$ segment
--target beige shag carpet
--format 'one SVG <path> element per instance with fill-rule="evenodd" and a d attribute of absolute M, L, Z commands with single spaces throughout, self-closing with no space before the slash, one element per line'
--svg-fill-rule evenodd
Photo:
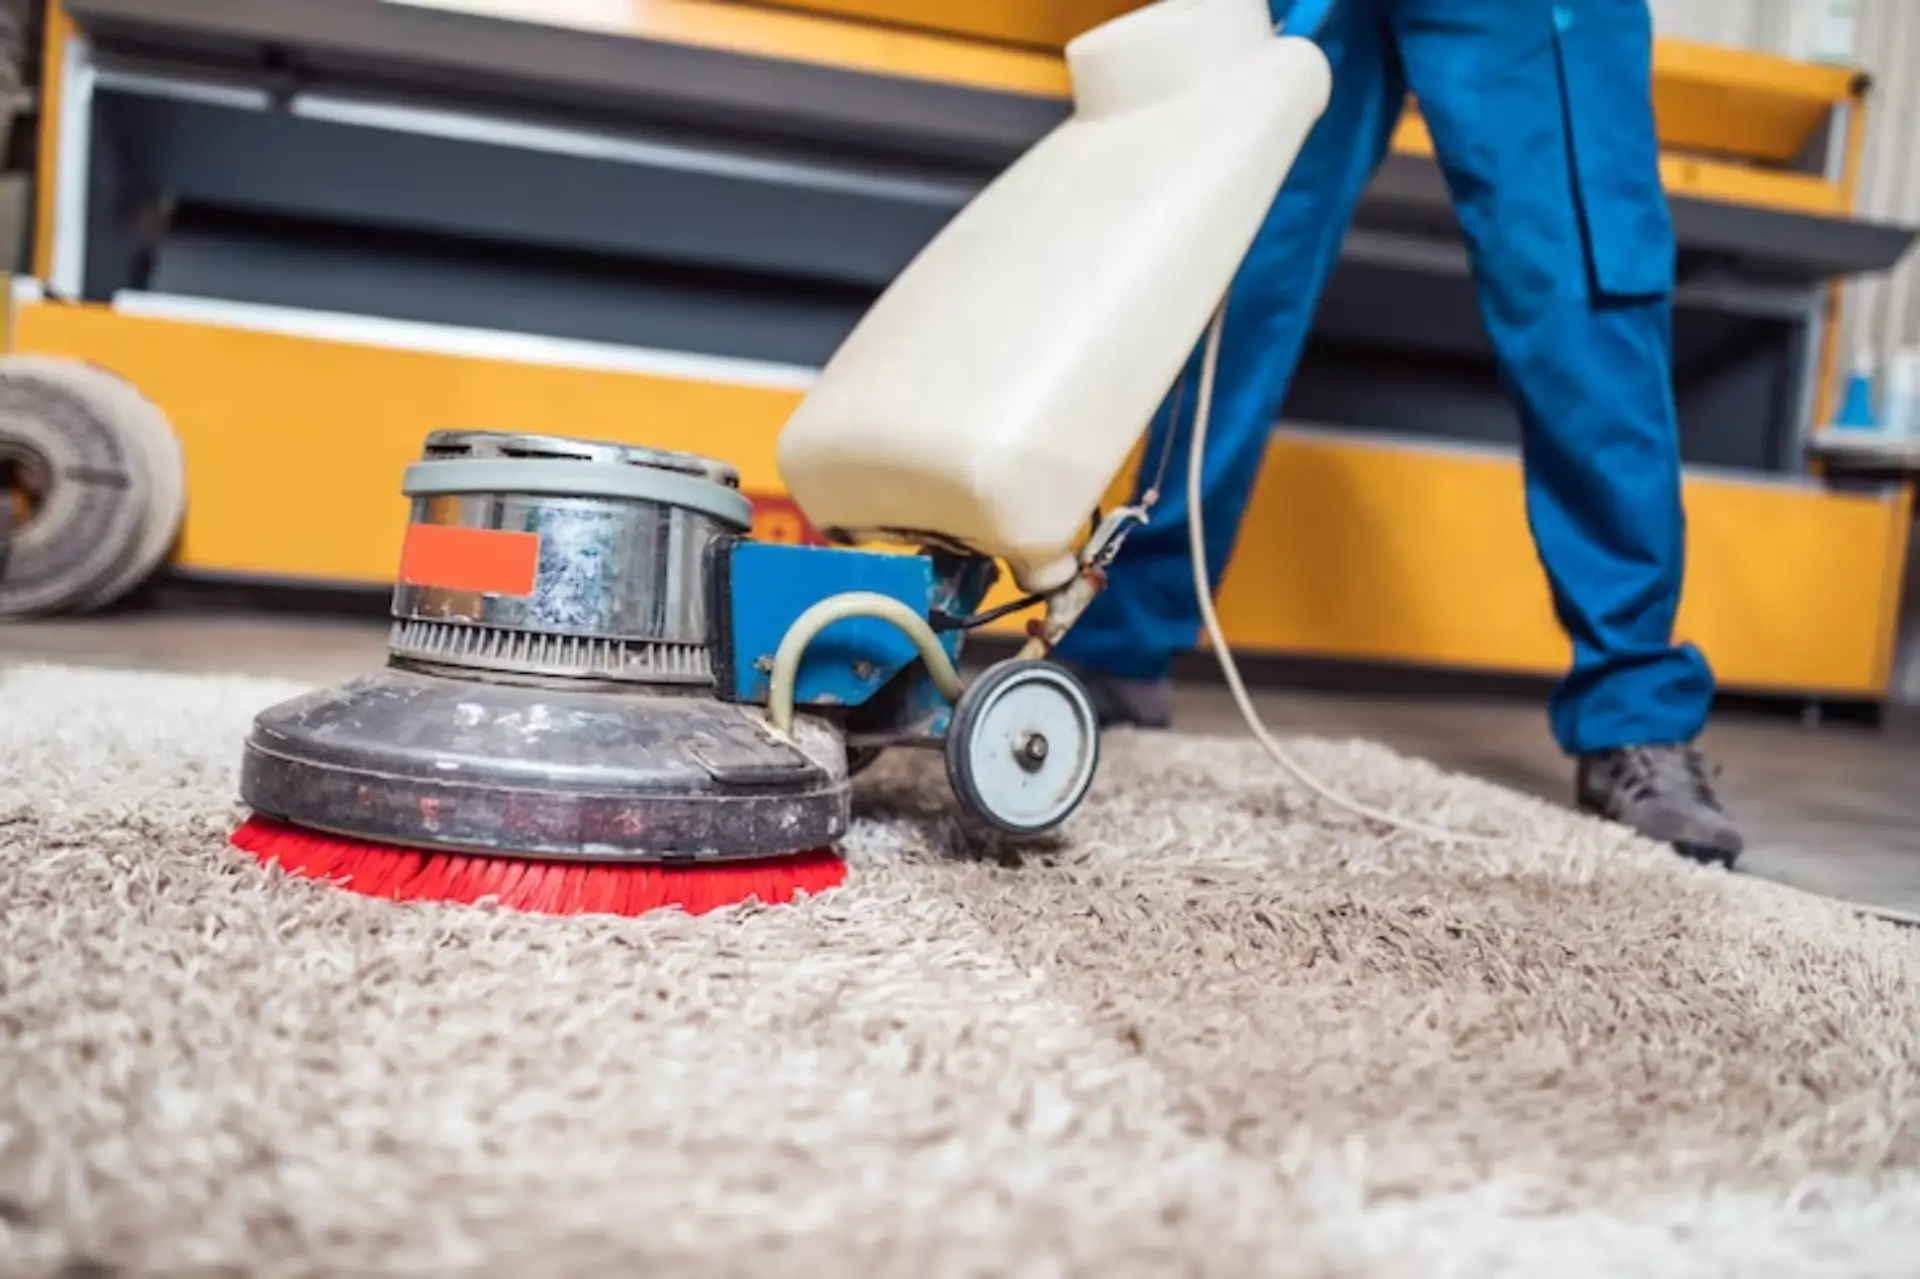
<path fill-rule="evenodd" d="M 1373 833 L 1294 788 L 1248 743 L 1115 738 L 1095 797 L 1061 847 L 1021 864 L 955 834 L 936 760 L 888 760 L 865 787 L 848 888 L 793 908 L 632 921 L 539 919 L 478 910 L 386 906 L 269 873 L 226 849 L 239 747 L 251 713 L 296 689 L 265 681 L 21 667 L 0 675 L 0 1275 L 953 1276 L 1912 1276 L 1920 1273 L 1920 936 L 1762 883 L 1699 869 L 1564 811 L 1355 742 L 1303 742 L 1303 757 L 1360 798 L 1433 821 L 1477 824 L 1512 836 L 1498 848 L 1447 849 Z"/>

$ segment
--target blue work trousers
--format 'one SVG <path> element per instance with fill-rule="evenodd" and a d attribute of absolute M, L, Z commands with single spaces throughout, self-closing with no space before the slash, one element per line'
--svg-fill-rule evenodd
<path fill-rule="evenodd" d="M 1684 522 L 1671 368 L 1671 299 L 1676 247 L 1660 173 L 1651 104 L 1651 24 L 1646 0 L 1337 0 L 1316 38 L 1333 64 L 1332 101 L 1299 156 L 1231 289 L 1202 483 L 1211 583 L 1221 581 L 1279 412 L 1358 199 L 1384 156 L 1410 89 L 1429 128 L 1471 258 L 1481 317 L 1522 422 L 1526 512 L 1559 620 L 1572 642 L 1572 667 L 1551 696 L 1550 727 L 1567 753 L 1692 739 L 1704 725 L 1715 688 L 1711 669 L 1696 648 L 1672 642 L 1684 571 Z M 1197 358 L 1185 394 L 1168 397 L 1144 456 L 1157 460 L 1171 430 L 1179 432 L 1168 479 L 1151 523 L 1135 531 L 1113 568 L 1109 588 L 1065 639 L 1060 656 L 1122 679 L 1158 679 L 1199 634 L 1186 530 L 1186 456 Z M 1290 0 L 1273 0 L 1279 22 Z"/>

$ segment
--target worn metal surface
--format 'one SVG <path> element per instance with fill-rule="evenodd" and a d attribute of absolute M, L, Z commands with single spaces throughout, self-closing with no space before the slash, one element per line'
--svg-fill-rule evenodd
<path fill-rule="evenodd" d="M 588 861 L 716 861 L 779 855 L 830 845 L 844 834 L 850 810 L 845 748 L 831 726 L 802 716 L 793 746 L 774 738 L 760 711 L 686 693 L 485 682 L 393 669 L 292 699 L 259 714 L 244 749 L 241 798 L 257 812 L 321 831 L 407 846 Z"/>
<path fill-rule="evenodd" d="M 405 564 L 393 596 L 388 669 L 272 706 L 257 716 L 243 754 L 241 798 L 258 812 L 313 829 L 403 846 L 581 861 L 720 861 L 783 855 L 833 844 L 845 832 L 850 804 L 846 747 L 834 724 L 802 716 L 790 741 L 772 732 L 761 710 L 716 699 L 709 660 L 710 566 L 716 546 L 744 530 L 697 490 L 739 498 L 735 470 L 711 459 L 586 440 L 492 432 L 441 432 L 428 438 L 421 467 L 528 467 L 579 472 L 572 494 L 460 491 L 415 495 L 413 523 L 471 530 L 484 545 L 495 534 L 538 537 L 537 556 L 520 562 L 513 586 L 479 588 L 411 580 Z M 693 507 L 630 496 L 632 475 L 664 476 L 693 493 Z M 435 564 L 433 582 L 445 582 L 462 571 Z"/>
<path fill-rule="evenodd" d="M 861 752 L 898 744 L 926 748 L 938 746 L 948 730 L 956 709 L 928 676 L 923 665 L 916 663 L 900 673 L 873 697 L 849 713 L 845 727 L 849 748 Z M 961 618 L 975 613 L 997 579 L 999 570 L 993 560 L 934 555 L 935 577 L 934 612 Z M 943 634 L 943 643 L 958 665 L 964 651 L 966 630 L 954 630 Z"/>
<path fill-rule="evenodd" d="M 934 604 L 937 588 L 933 561 L 925 556 L 741 541 L 725 552 L 725 693 L 734 700 L 765 704 L 774 656 L 786 634 L 804 612 L 827 597 L 845 592 L 871 592 L 898 600 L 925 618 Z M 852 707 L 861 705 L 919 658 L 914 643 L 891 622 L 869 617 L 850 617 L 827 626 L 810 644 L 796 673 L 795 704 Z M 949 657 L 957 657 L 958 634 L 948 642 Z"/>
<path fill-rule="evenodd" d="M 492 432 L 441 432 L 428 437 L 420 470 L 484 463 L 543 465 L 578 472 L 574 495 L 542 495 L 516 491 L 413 494 L 413 523 L 535 535 L 539 539 L 538 566 L 530 595 L 491 593 L 402 580 L 394 588 L 392 653 L 408 661 L 476 670 L 706 686 L 710 681 L 707 558 L 715 544 L 744 526 L 706 509 L 620 496 L 622 477 L 634 474 L 670 477 L 674 483 L 739 501 L 737 471 L 723 462 L 690 455 L 584 440 Z"/>
<path fill-rule="evenodd" d="M 413 523 L 532 533 L 540 539 L 537 576 L 530 596 L 493 594 L 401 581 L 394 592 L 395 617 L 429 621 L 452 621 L 541 633 L 699 645 L 707 642 L 707 600 L 701 587 L 706 549 L 727 531 L 708 517 L 651 503 L 501 494 L 416 499 Z"/>

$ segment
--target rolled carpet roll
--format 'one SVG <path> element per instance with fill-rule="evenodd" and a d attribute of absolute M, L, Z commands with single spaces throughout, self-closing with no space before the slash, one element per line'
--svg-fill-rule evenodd
<path fill-rule="evenodd" d="M 116 602 L 153 574 L 176 540 L 185 510 L 184 458 L 164 413 L 127 381 L 102 368 L 77 361 L 37 355 L 0 356 L 0 504 L 9 508 L 0 521 L 0 619 L 95 611 Z"/>

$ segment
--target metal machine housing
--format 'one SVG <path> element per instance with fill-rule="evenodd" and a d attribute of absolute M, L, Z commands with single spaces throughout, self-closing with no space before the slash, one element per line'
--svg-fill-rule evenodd
<path fill-rule="evenodd" d="M 391 608 L 394 619 L 385 670 L 275 705 L 258 716 L 245 747 L 240 794 L 256 813 L 341 836 L 404 846 L 569 860 L 687 862 L 765 859 L 834 844 L 851 821 L 851 776 L 883 746 L 948 747 L 957 708 L 915 640 L 883 617 L 845 616 L 813 634 L 792 674 L 792 725 L 780 731 L 767 714 L 776 655 L 801 618 L 825 598 L 878 597 L 900 604 L 957 666 L 968 620 L 996 579 L 996 565 L 982 558 L 759 543 L 747 536 L 750 512 L 732 468 L 705 458 L 622 445 L 515 433 L 435 432 L 403 484 L 412 506 Z M 1055 667 L 1033 689 L 1052 690 L 1053 719 L 1081 740 L 1049 759 L 1047 744 L 1003 714 L 984 730 L 1022 760 L 1012 791 L 1042 787 L 1044 800 L 1019 801 L 1054 825 L 1083 795 L 1098 754 L 1091 705 Z M 993 796 L 963 796 L 974 809 L 993 809 Z M 993 819 L 1002 829 L 1018 830 L 1018 812 Z"/>

